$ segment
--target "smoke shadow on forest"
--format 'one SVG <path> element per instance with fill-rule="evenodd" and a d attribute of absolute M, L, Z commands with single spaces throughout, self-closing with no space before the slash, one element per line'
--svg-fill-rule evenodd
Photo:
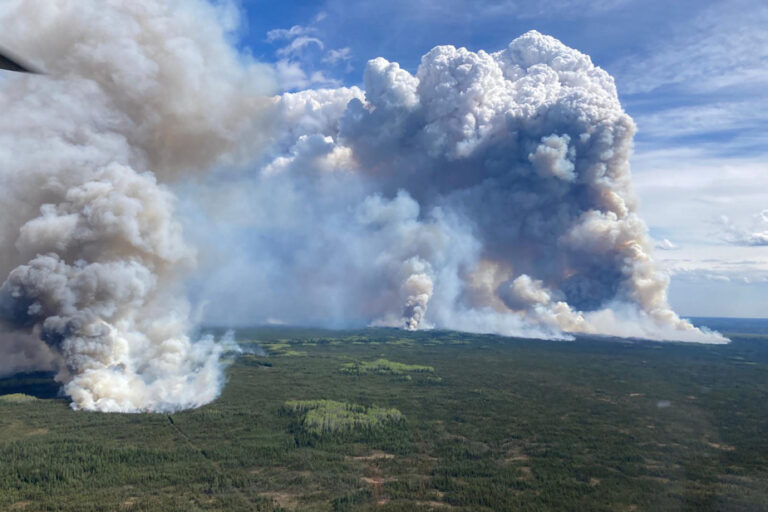
<path fill-rule="evenodd" d="M 30 372 L 28 373 L 22 373 L 0 379 L 0 396 L 19 393 L 35 397 L 39 399 L 50 399 L 60 397 L 59 391 L 61 386 L 54 380 L 55 372 Z"/>

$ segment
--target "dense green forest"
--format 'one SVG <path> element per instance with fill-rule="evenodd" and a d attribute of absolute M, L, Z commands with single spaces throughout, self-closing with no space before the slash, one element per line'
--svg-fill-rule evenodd
<path fill-rule="evenodd" d="M 199 511 L 301 510 L 612 511 L 759 511 L 768 503 L 768 335 L 754 330 L 748 335 L 732 334 L 733 343 L 723 346 L 583 338 L 572 342 L 552 342 L 435 331 L 411 333 L 393 329 L 346 331 L 276 328 L 244 329 L 236 334 L 246 353 L 232 356 L 228 383 L 220 399 L 200 409 L 172 414 L 103 414 L 71 411 L 49 374 L 27 374 L 0 380 L 0 510 L 47 511 Z M 738 322 L 720 327 L 738 331 Z"/>

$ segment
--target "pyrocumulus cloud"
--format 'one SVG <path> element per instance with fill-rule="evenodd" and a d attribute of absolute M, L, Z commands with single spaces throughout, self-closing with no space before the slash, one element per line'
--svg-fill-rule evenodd
<path fill-rule="evenodd" d="M 412 329 L 434 327 L 541 337 L 568 337 L 571 332 L 708 342 L 725 341 L 720 335 L 699 330 L 672 312 L 666 298 L 668 277 L 657 270 L 652 257 L 653 243 L 636 211 L 629 164 L 635 125 L 620 105 L 613 79 L 583 54 L 533 30 L 494 54 L 440 45 L 424 56 L 415 75 L 380 57 L 367 62 L 363 86 L 288 93 L 274 99 L 270 114 L 274 121 L 271 149 L 264 161 L 225 190 L 231 202 L 215 229 L 225 237 L 232 266 L 214 268 L 203 295 L 214 298 L 240 288 L 239 299 L 208 310 L 213 319 L 278 319 L 282 322 L 342 326 L 367 324 L 396 326 Z"/>

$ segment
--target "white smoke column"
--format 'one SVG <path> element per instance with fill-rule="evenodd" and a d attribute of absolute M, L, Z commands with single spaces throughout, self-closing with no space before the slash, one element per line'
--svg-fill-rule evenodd
<path fill-rule="evenodd" d="M 420 326 L 427 311 L 427 306 L 433 292 L 433 281 L 429 275 L 430 265 L 416 258 L 406 261 L 406 267 L 408 275 L 403 285 L 407 297 L 403 314 L 406 329 L 411 330 L 416 330 Z"/>
<path fill-rule="evenodd" d="M 120 0 L 10 0 L 0 3 L 3 39 L 49 74 L 45 76 L 4 75 L 0 80 L 0 169 L 4 186 L 0 192 L 3 223 L 0 232 L 0 272 L 7 277 L 0 291 L 1 330 L 0 352 L 19 362 L 3 371 L 53 367 L 75 409 L 128 412 L 173 410 L 199 406 L 217 397 L 223 383 L 223 370 L 219 358 L 225 346 L 210 339 L 194 342 L 185 334 L 190 331 L 189 310 L 180 278 L 194 266 L 195 254 L 183 240 L 181 226 L 174 217 L 176 198 L 160 181 L 204 170 L 244 152 L 246 137 L 255 140 L 257 118 L 266 84 L 264 71 L 242 60 L 227 42 L 231 11 L 201 1 Z"/>
<path fill-rule="evenodd" d="M 236 183 L 249 202 L 248 217 L 261 220 L 233 234 L 233 240 L 263 240 L 259 248 L 246 247 L 234 280 L 223 269 L 213 273 L 217 282 L 238 282 L 251 275 L 253 284 L 241 300 L 250 310 L 291 323 L 399 325 L 410 329 L 430 326 L 515 335 L 563 338 L 575 333 L 711 342 L 725 341 L 721 335 L 696 329 L 669 309 L 666 294 L 668 278 L 655 267 L 647 228 L 636 212 L 629 162 L 635 125 L 620 105 L 613 79 L 583 54 L 535 31 L 522 35 L 496 54 L 442 45 L 425 54 L 415 75 L 382 58 L 370 60 L 364 74 L 364 90 L 345 88 L 286 94 L 274 100 L 273 114 L 279 121 L 271 151 L 250 181 Z M 265 290 L 278 290 L 281 299 L 276 301 Z"/>

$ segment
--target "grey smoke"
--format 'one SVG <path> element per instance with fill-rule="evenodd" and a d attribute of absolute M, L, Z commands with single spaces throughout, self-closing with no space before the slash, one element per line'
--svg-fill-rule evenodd
<path fill-rule="evenodd" d="M 190 305 L 184 297 L 183 278 L 195 266 L 195 251 L 185 242 L 175 214 L 177 200 L 165 183 L 238 158 L 259 142 L 257 121 L 267 77 L 262 69 L 243 60 L 228 43 L 223 14 L 207 2 L 40 0 L 0 4 L 3 35 L 21 53 L 48 72 L 48 76 L 7 75 L 0 84 L 0 170 L 4 185 L 0 193 L 3 222 L 0 232 L 0 272 L 5 278 L 0 290 L 0 350 L 4 373 L 28 369 L 54 369 L 74 408 L 105 411 L 172 410 L 206 404 L 218 395 L 224 378 L 219 356 L 232 342 L 215 343 L 213 339 L 191 340 Z"/>

